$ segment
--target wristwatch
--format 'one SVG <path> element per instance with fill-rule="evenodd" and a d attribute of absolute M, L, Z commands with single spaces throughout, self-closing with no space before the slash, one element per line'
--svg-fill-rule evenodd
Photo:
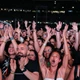
<path fill-rule="evenodd" d="M 20 70 L 23 72 L 25 72 L 27 70 L 25 66 L 23 69 Z"/>

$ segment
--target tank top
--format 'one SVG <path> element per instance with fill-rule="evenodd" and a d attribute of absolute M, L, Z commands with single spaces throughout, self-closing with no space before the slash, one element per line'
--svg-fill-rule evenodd
<path fill-rule="evenodd" d="M 43 79 L 46 80 L 53 80 L 55 79 L 48 78 Z M 63 78 L 56 78 L 56 80 L 63 80 Z"/>

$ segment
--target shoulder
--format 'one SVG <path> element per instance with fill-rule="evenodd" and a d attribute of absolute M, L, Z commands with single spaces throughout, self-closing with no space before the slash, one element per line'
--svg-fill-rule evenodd
<path fill-rule="evenodd" d="M 39 66 L 37 62 L 29 60 L 28 64 L 25 65 L 25 66 L 29 71 L 34 72 L 34 71 L 39 72 Z"/>

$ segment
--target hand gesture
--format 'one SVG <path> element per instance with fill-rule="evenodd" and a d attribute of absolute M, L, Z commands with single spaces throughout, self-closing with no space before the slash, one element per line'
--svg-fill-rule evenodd
<path fill-rule="evenodd" d="M 24 22 L 26 28 L 27 28 L 28 22 L 26 19 Z"/>
<path fill-rule="evenodd" d="M 19 21 L 17 22 L 18 28 L 20 28 L 20 22 Z"/>
<path fill-rule="evenodd" d="M 0 23 L 0 29 L 3 29 L 3 23 Z"/>
<path fill-rule="evenodd" d="M 15 72 L 16 70 L 16 60 L 12 59 L 10 61 L 10 67 L 12 72 Z"/>
<path fill-rule="evenodd" d="M 45 25 L 45 29 L 46 27 L 48 37 L 51 37 L 52 36 L 51 29 L 48 25 Z"/>
<path fill-rule="evenodd" d="M 9 36 L 8 29 L 6 27 L 4 34 L 3 40 L 6 42 L 9 38 Z"/>
<path fill-rule="evenodd" d="M 36 22 L 34 20 L 32 23 L 32 28 L 35 29 L 36 27 Z"/>
<path fill-rule="evenodd" d="M 21 59 L 19 61 L 19 65 L 21 70 L 24 69 L 25 63 L 25 57 L 21 57 Z"/>
<path fill-rule="evenodd" d="M 59 31 L 60 30 L 62 26 L 62 22 L 60 20 L 57 24 L 56 29 Z"/>
<path fill-rule="evenodd" d="M 9 37 L 12 37 L 13 35 L 13 27 L 11 25 L 8 29 L 9 35 Z"/>
<path fill-rule="evenodd" d="M 78 31 L 78 24 L 75 22 L 72 23 L 72 28 L 74 31 Z"/>
<path fill-rule="evenodd" d="M 68 25 L 66 24 L 65 23 L 65 27 L 63 31 L 63 35 L 66 35 L 66 33 L 68 29 Z"/>

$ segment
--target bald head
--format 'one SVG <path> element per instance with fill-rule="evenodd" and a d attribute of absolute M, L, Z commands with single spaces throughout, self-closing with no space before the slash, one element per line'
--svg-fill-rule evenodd
<path fill-rule="evenodd" d="M 17 54 L 18 53 L 19 53 L 23 55 L 27 55 L 28 48 L 24 43 L 20 43 L 18 46 Z"/>

